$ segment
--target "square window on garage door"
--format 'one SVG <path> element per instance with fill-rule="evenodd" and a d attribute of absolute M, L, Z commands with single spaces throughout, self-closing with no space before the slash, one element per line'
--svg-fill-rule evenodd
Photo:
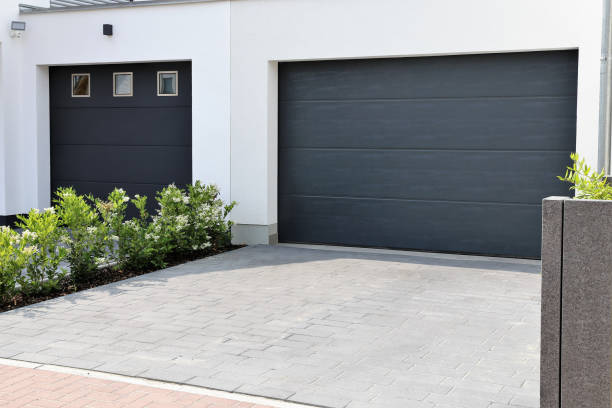
<path fill-rule="evenodd" d="M 157 73 L 158 77 L 158 96 L 178 96 L 178 71 L 160 71 Z"/>
<path fill-rule="evenodd" d="M 72 75 L 72 87 L 71 91 L 72 97 L 90 97 L 90 73 L 76 73 Z"/>
<path fill-rule="evenodd" d="M 113 74 L 113 97 L 129 97 L 133 96 L 133 73 L 129 72 L 118 72 Z"/>

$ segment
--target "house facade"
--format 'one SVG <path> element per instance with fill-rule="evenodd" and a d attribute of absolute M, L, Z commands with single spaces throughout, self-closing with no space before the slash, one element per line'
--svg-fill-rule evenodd
<path fill-rule="evenodd" d="M 96 2 L 111 4 L 79 5 L 80 1 L 56 2 L 28 0 L 29 8 L 7 0 L 0 5 L 0 16 L 6 29 L 0 31 L 0 214 L 3 223 L 33 207 L 49 207 L 53 188 L 71 184 L 81 191 L 102 194 L 114 185 L 149 195 L 163 184 L 196 180 L 219 185 L 224 199 L 239 202 L 233 216 L 237 243 L 309 242 L 539 258 L 541 199 L 549 195 L 567 195 L 567 187 L 554 178 L 563 172 L 571 151 L 577 151 L 594 166 L 604 167 L 609 158 L 609 133 L 601 130 L 601 109 L 605 85 L 605 5 L 598 1 L 556 0 L 434 0 L 260 0 Z M 25 21 L 26 29 L 18 35 L 10 30 L 11 21 Z"/>

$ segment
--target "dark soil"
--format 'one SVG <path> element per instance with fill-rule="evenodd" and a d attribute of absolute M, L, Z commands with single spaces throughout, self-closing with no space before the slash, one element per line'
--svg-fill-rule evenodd
<path fill-rule="evenodd" d="M 32 296 L 27 296 L 20 294 L 10 301 L 5 303 L 0 303 L 0 313 L 33 304 L 60 297 L 77 292 L 116 282 L 157 271 L 157 269 L 142 271 L 128 271 L 111 268 L 105 268 L 100 270 L 89 281 L 76 283 L 68 278 L 61 282 L 59 289 L 49 293 Z M 171 259 L 167 266 L 169 267 L 230 251 L 244 247 L 245 246 L 230 246 L 225 248 L 210 250 L 203 254 L 202 253 L 177 259 Z"/>

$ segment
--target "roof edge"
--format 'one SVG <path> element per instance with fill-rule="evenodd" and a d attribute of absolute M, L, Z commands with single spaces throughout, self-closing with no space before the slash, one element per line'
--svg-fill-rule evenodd
<path fill-rule="evenodd" d="M 209 2 L 228 1 L 226 0 L 147 0 L 145 1 L 141 1 L 125 3 L 105 4 L 75 6 L 59 7 L 45 7 L 33 6 L 26 4 L 19 4 L 20 14 L 39 14 L 63 12 L 77 11 L 96 10 L 102 9 L 125 8 L 140 7 L 162 5 L 184 4 L 195 3 L 204 3 Z"/>

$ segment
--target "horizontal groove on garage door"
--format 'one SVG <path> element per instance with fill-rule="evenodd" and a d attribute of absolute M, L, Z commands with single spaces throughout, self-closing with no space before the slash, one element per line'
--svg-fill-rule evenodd
<path fill-rule="evenodd" d="M 361 200 L 373 200 L 396 201 L 423 202 L 439 202 L 468 204 L 471 203 L 477 203 L 485 205 L 496 205 L 500 202 L 473 201 L 465 200 L 467 201 L 449 200 L 432 200 L 413 198 L 376 197 L 360 197 L 338 196 L 329 195 L 325 196 L 318 195 L 294 194 L 289 194 L 288 197 L 297 198 L 301 197 L 306 198 L 319 198 L 323 199 L 327 198 L 332 199 Z M 541 206 L 541 204 L 537 203 L 504 202 L 504 204 L 511 205 L 524 205 L 528 206 L 532 205 Z"/>
<path fill-rule="evenodd" d="M 539 258 L 541 229 L 540 210 L 542 197 L 553 195 L 568 195 L 567 186 L 556 179 L 568 163 L 570 152 L 575 151 L 577 71 L 577 51 L 567 51 L 456 56 L 280 63 L 279 75 L 279 239 L 284 242 L 306 242 L 430 250 Z"/>
<path fill-rule="evenodd" d="M 394 98 L 370 98 L 366 99 L 362 98 L 350 98 L 336 99 L 332 98 L 322 99 L 296 99 L 292 100 L 288 99 L 279 99 L 279 103 L 292 102 L 302 103 L 319 102 L 323 103 L 346 102 L 354 102 L 358 103 L 363 102 L 373 102 L 414 101 L 455 100 L 485 100 L 489 99 L 493 100 L 502 99 L 561 99 L 574 96 L 576 95 L 557 95 L 553 96 L 541 95 L 522 96 L 512 95 L 503 95 L 501 96 L 468 96 L 446 97 L 428 97 L 406 98 L 402 98 L 398 97 Z"/>

